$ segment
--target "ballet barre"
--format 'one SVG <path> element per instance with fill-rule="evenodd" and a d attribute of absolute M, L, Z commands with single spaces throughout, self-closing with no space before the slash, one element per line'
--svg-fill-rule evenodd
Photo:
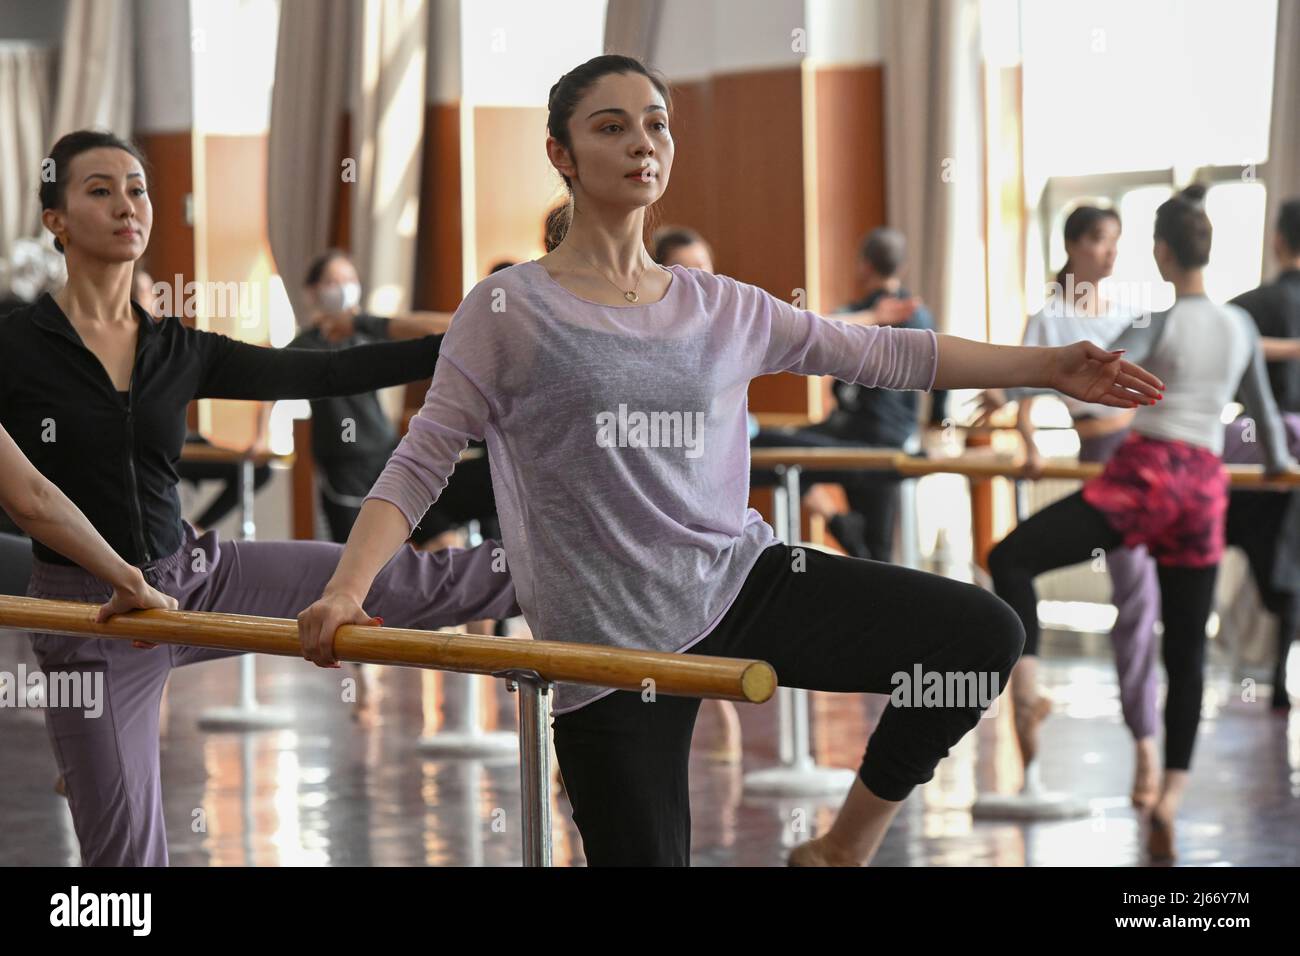
<path fill-rule="evenodd" d="M 950 457 L 918 457 L 894 449 L 799 447 L 767 447 L 751 449 L 751 467 L 756 469 L 795 468 L 811 472 L 852 470 L 890 472 L 902 477 L 919 477 L 931 474 L 958 474 L 977 479 L 999 477 L 1016 480 L 1027 480 L 1023 473 L 1023 458 L 1015 455 L 998 454 L 994 455 L 972 454 Z M 1300 485 L 1300 471 L 1267 477 L 1262 465 L 1229 464 L 1225 466 L 1232 487 L 1260 490 L 1290 490 Z M 1104 467 L 1101 463 L 1080 463 L 1068 460 L 1054 461 L 1048 459 L 1044 463 L 1040 479 L 1083 480 L 1100 475 Z"/>
<path fill-rule="evenodd" d="M 271 462 L 292 464 L 292 457 L 268 451 L 248 452 L 203 442 L 189 441 L 182 447 L 182 461 L 227 464 L 237 468 L 237 483 L 240 506 L 240 540 L 255 540 L 256 532 L 255 513 L 255 469 Z M 256 696 L 256 664 L 254 656 L 246 655 L 240 659 L 239 701 L 236 705 L 210 708 L 200 715 L 198 722 L 201 729 L 212 731 L 253 731 L 285 727 L 292 721 L 288 710 L 260 704 Z"/>
<path fill-rule="evenodd" d="M 500 677 L 519 693 L 519 742 L 524 866 L 550 866 L 551 858 L 549 738 L 549 696 L 551 684 L 561 681 L 634 691 L 763 703 L 775 693 L 777 677 L 771 665 L 762 661 L 615 648 L 574 643 L 531 641 L 409 629 L 346 625 L 338 628 L 334 640 L 335 657 L 341 661 L 419 667 Z M 284 619 L 210 612 L 151 609 L 120 614 L 103 623 L 96 622 L 97 604 L 0 596 L 0 627 L 38 632 L 198 646 L 302 658 L 297 622 Z"/>
<path fill-rule="evenodd" d="M 911 479 L 933 474 L 959 474 L 975 481 L 997 477 L 1024 482 L 1022 456 L 980 452 L 941 457 L 919 457 L 894 448 L 793 446 L 750 448 L 751 469 L 775 471 L 778 480 L 773 497 L 773 525 L 778 535 L 792 547 L 800 546 L 802 525 L 800 480 L 803 473 L 860 471 Z M 842 771 L 816 764 L 810 745 L 810 702 L 807 690 L 781 687 L 778 694 L 778 766 L 748 773 L 743 782 L 748 793 L 770 796 L 810 796 L 836 794 L 842 790 L 847 779 Z M 1262 465 L 1226 465 L 1232 487 L 1256 490 L 1288 490 L 1300 487 L 1300 472 L 1267 477 Z M 1102 473 L 1103 464 L 1050 459 L 1043 464 L 1041 479 L 1085 480 Z M 910 567 L 918 567 L 917 543 L 904 527 L 902 563 Z M 905 498 L 900 519 L 906 521 L 912 511 L 911 498 Z M 905 481 L 904 488 L 910 493 L 913 483 Z M 830 473 L 826 481 L 837 480 Z"/>

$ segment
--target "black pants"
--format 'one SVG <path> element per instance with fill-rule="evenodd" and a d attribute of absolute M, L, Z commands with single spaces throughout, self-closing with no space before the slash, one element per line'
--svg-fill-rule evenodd
<path fill-rule="evenodd" d="M 345 543 L 358 516 L 362 502 L 387 464 L 389 456 L 382 453 L 344 458 L 317 458 L 317 477 L 320 501 L 331 540 L 337 543 Z"/>
<path fill-rule="evenodd" d="M 1294 591 L 1274 587 L 1274 569 L 1278 548 L 1278 536 L 1284 526 L 1284 519 L 1292 492 L 1274 492 L 1238 490 L 1230 493 L 1227 517 L 1226 541 L 1229 545 L 1241 548 L 1246 555 L 1264 607 L 1278 618 L 1278 637 L 1273 676 L 1273 706 L 1285 706 L 1288 701 L 1285 683 L 1288 657 L 1296 630 L 1300 623 L 1300 599 Z"/>
<path fill-rule="evenodd" d="M 1020 622 L 1006 603 L 972 585 L 892 565 L 777 544 L 762 552 L 739 595 L 716 629 L 686 653 L 760 659 L 772 663 L 783 686 L 835 692 L 892 694 L 921 675 L 937 673 L 947 684 L 963 675 L 977 679 L 990 695 L 959 694 L 927 706 L 890 706 L 885 709 L 858 771 L 864 785 L 883 800 L 902 801 L 914 787 L 930 780 L 939 761 L 976 724 L 981 713 L 1004 686 L 1024 642 Z M 699 699 L 663 695 L 646 702 L 638 692 L 616 691 L 577 710 L 553 718 L 556 754 L 589 865 L 689 865 L 690 844 L 688 758 Z"/>
<path fill-rule="evenodd" d="M 1039 634 L 1034 578 L 1048 571 L 1077 564 L 1094 558 L 1094 549 L 1109 550 L 1122 543 L 1122 536 L 1111 527 L 1102 513 L 1085 502 L 1080 491 L 1045 508 L 1017 526 L 988 556 L 995 592 L 1012 606 L 1020 617 L 1026 634 L 1025 655 L 1037 654 Z M 1157 564 L 1163 622 L 1162 657 L 1168 682 L 1165 706 L 1165 765 L 1167 769 L 1189 769 L 1199 722 L 1203 691 L 1207 620 L 1212 606 L 1218 565 L 1201 568 L 1173 567 Z"/>
<path fill-rule="evenodd" d="M 843 521 L 840 515 L 828 524 L 832 533 L 850 555 L 891 563 L 894 558 L 894 531 L 900 507 L 900 479 L 896 474 L 858 470 L 836 471 L 802 469 L 800 477 L 801 494 L 817 483 L 833 483 L 843 485 L 851 516 L 858 516 L 857 523 Z M 751 447 L 825 447 L 860 449 L 866 447 L 890 447 L 850 440 L 834 434 L 824 423 L 792 431 L 761 431 L 751 442 Z M 779 479 L 773 470 L 753 469 L 750 482 L 754 487 L 777 484 Z"/>
<path fill-rule="evenodd" d="M 201 482 L 209 480 L 222 481 L 224 485 L 217 496 L 193 522 L 195 527 L 206 530 L 214 527 L 239 504 L 239 485 L 241 465 L 236 463 L 181 461 L 177 467 L 179 477 L 197 487 Z M 271 478 L 271 467 L 265 464 L 254 468 L 254 491 L 260 490 Z"/>
<path fill-rule="evenodd" d="M 487 537 L 499 537 L 499 525 L 488 456 L 484 455 L 458 463 L 448 483 L 435 503 L 430 507 L 412 532 L 411 538 L 418 546 L 453 528 L 464 526 L 471 520 L 480 522 L 482 534 Z"/>
<path fill-rule="evenodd" d="M 0 532 L 0 595 L 25 596 L 32 568 L 32 544 L 30 539 L 18 535 Z"/>

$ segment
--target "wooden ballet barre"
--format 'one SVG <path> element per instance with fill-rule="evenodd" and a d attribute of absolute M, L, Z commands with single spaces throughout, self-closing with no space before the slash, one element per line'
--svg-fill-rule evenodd
<path fill-rule="evenodd" d="M 226 447 L 198 442 L 186 442 L 182 448 L 181 460 L 190 462 L 236 464 L 248 461 L 259 467 L 270 462 L 277 462 L 291 464 L 294 456 L 265 451 L 252 454 L 244 451 Z"/>
<path fill-rule="evenodd" d="M 1023 480 L 1023 458 L 1004 455 L 969 455 L 941 458 L 916 457 L 894 449 L 852 448 L 767 447 L 751 449 L 751 468 L 769 469 L 781 466 L 801 468 L 809 472 L 854 470 L 892 472 L 905 477 L 916 477 L 932 474 L 959 474 L 974 478 L 1000 477 Z M 1232 486 L 1256 489 L 1290 490 L 1300 485 L 1300 472 L 1267 477 L 1262 465 L 1229 464 L 1225 466 Z M 1041 478 L 1083 480 L 1100 474 L 1104 466 L 1098 463 L 1048 460 L 1043 465 Z"/>
<path fill-rule="evenodd" d="M 523 865 L 543 867 L 551 865 L 551 798 L 549 693 L 552 682 L 561 681 L 638 691 L 653 687 L 654 693 L 717 698 L 760 703 L 772 697 L 777 683 L 772 665 L 762 661 L 631 650 L 566 643 L 506 639 L 442 632 L 346 625 L 337 630 L 333 646 L 339 661 L 413 666 L 501 677 L 518 696 Z M 0 626 L 39 632 L 147 641 L 301 657 L 297 622 L 284 619 L 211 612 L 140 610 L 118 615 L 103 623 L 96 622 L 97 604 L 0 596 Z"/>
<path fill-rule="evenodd" d="M 335 655 L 339 661 L 414 666 L 466 673 L 496 675 L 514 671 L 532 671 L 545 682 L 559 681 L 638 691 L 651 679 L 656 693 L 762 703 L 774 694 L 777 678 L 772 666 L 763 661 L 633 650 L 574 643 L 521 640 L 399 628 L 346 625 L 339 628 L 334 639 Z M 297 622 L 285 619 L 223 613 L 152 609 L 120 614 L 101 624 L 95 621 L 98 605 L 21 597 L 0 596 L 0 627 L 50 633 L 142 640 L 160 643 L 208 647 L 302 658 Z"/>

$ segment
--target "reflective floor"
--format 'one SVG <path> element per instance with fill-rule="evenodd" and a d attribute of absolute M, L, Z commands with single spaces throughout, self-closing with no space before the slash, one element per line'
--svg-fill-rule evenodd
<path fill-rule="evenodd" d="M 341 671 L 321 671 L 297 661 L 258 658 L 256 691 L 261 703 L 292 708 L 291 729 L 246 733 L 205 733 L 196 724 L 203 710 L 236 702 L 239 666 L 234 659 L 174 671 L 164 705 L 162 759 L 172 865 L 517 865 L 520 854 L 517 761 L 431 759 L 416 752 L 416 741 L 444 724 L 440 700 L 453 712 L 465 691 L 465 677 L 370 666 L 366 705 L 340 704 Z M 1020 783 L 1008 709 L 980 724 L 940 766 L 936 779 L 909 798 L 877 859 L 885 865 L 1139 865 L 1139 823 L 1128 803 L 1132 745 L 1121 721 L 1113 670 L 1107 657 L 1046 658 L 1042 673 L 1058 708 L 1043 732 L 1043 783 L 1087 800 L 1085 815 L 1069 821 L 1029 823 L 974 821 L 970 809 L 978 791 L 1013 792 Z M 1178 833 L 1181 863 L 1196 865 L 1300 865 L 1300 713 L 1286 719 L 1269 713 L 1266 690 L 1251 704 L 1218 668 L 1209 682 L 1194 775 Z M 742 706 L 743 764 L 729 764 L 710 758 L 722 730 L 716 710 L 706 705 L 697 727 L 692 779 L 694 863 L 706 865 L 781 865 L 785 848 L 828 825 L 839 799 L 756 799 L 745 796 L 742 776 L 775 763 L 776 706 Z M 39 710 L 0 708 L 0 865 L 75 865 L 78 857 L 66 804 L 52 789 L 56 773 Z M 813 695 L 813 749 L 819 764 L 854 768 L 884 698 Z M 558 787 L 553 798 L 555 864 L 581 864 L 581 846 Z M 482 681 L 483 714 L 490 727 L 513 729 L 515 700 L 498 682 Z M 25 637 L 0 631 L 0 672 L 35 666 Z"/>

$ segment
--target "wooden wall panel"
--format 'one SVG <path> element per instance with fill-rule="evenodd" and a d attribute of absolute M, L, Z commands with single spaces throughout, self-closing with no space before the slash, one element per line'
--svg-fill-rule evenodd
<path fill-rule="evenodd" d="M 192 133 L 187 130 L 182 132 L 141 134 L 135 138 L 149 162 L 148 188 L 153 208 L 153 226 L 149 244 L 142 261 L 156 281 L 174 282 L 177 274 L 183 276 L 183 282 L 193 281 L 195 274 L 195 252 L 193 228 L 186 218 L 186 203 L 193 190 Z"/>
<path fill-rule="evenodd" d="M 810 210 L 816 235 L 815 259 L 819 293 L 813 307 L 826 312 L 846 304 L 861 295 L 854 266 L 860 241 L 870 230 L 886 222 L 883 93 L 883 74 L 879 65 L 817 69 L 809 72 L 814 108 L 814 208 Z"/>

